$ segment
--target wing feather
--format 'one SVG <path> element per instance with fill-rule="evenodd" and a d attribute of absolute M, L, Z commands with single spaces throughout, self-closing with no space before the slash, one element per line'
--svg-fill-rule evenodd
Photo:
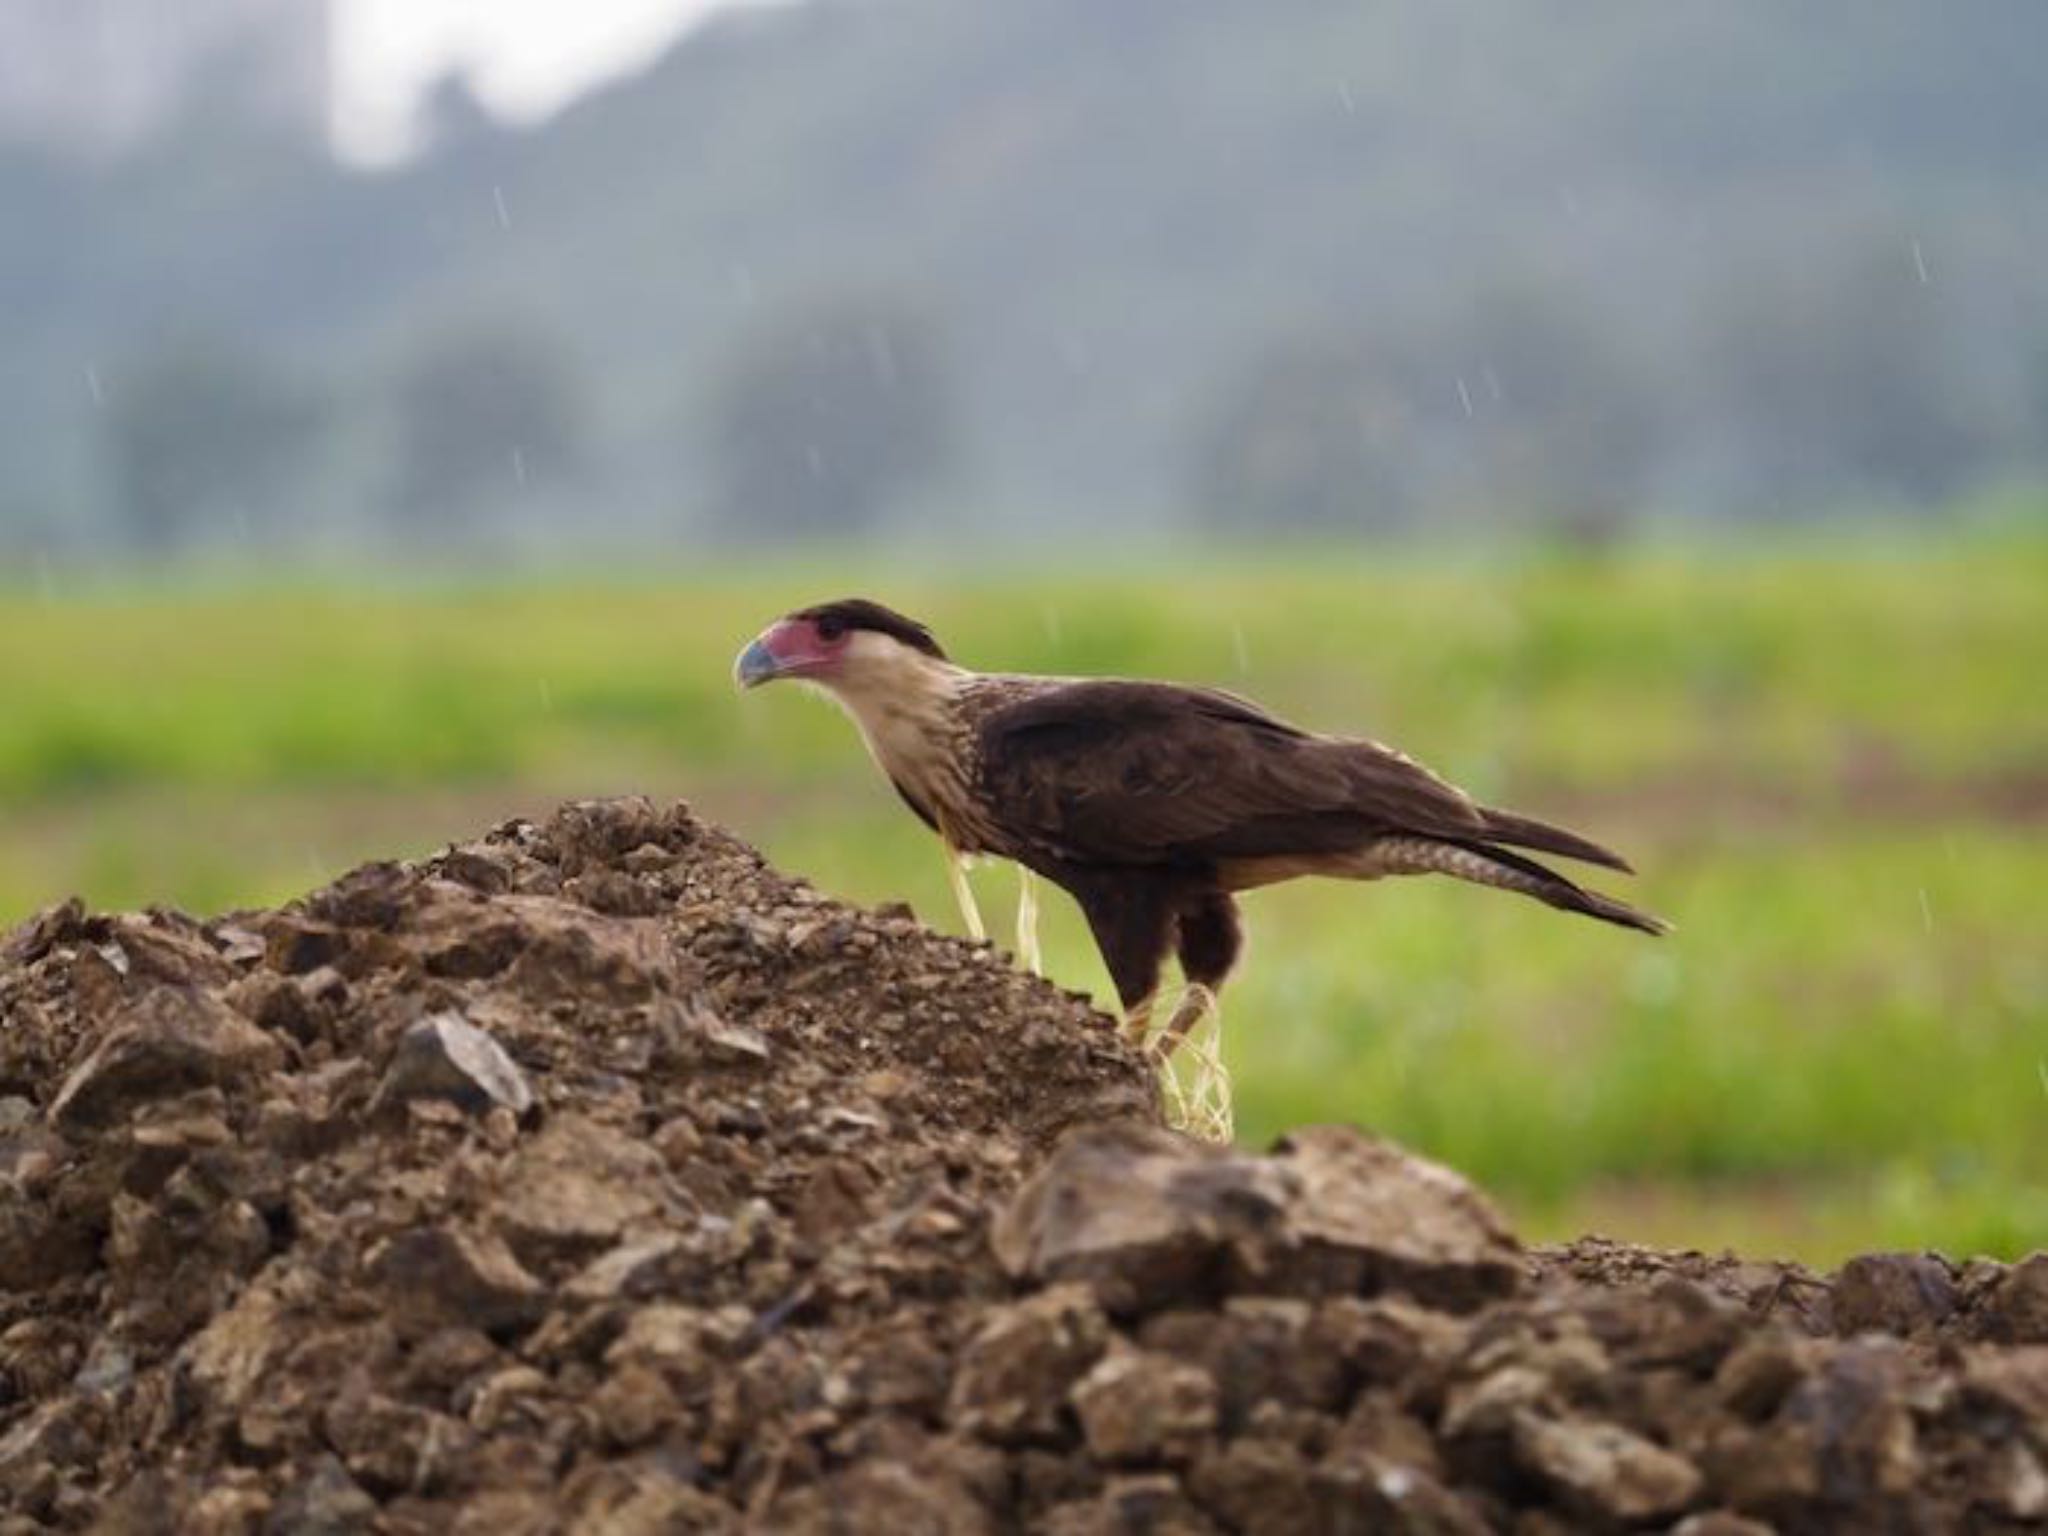
<path fill-rule="evenodd" d="M 1394 830 L 1467 837 L 1485 826 L 1470 798 L 1406 757 L 1371 741 L 1323 737 L 1304 732 L 1232 694 L 1163 684 L 1109 681 L 1061 684 L 992 710 L 980 727 L 980 787 L 999 823 L 1021 844 L 1068 863 L 1199 864 L 1215 860 L 1342 851 Z"/>

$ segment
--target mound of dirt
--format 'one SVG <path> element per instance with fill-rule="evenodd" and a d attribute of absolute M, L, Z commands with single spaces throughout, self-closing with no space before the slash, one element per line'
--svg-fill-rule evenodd
<path fill-rule="evenodd" d="M 1262 1157 L 1196 1145 L 1160 1128 L 1152 1084 L 1109 1020 L 987 949 L 827 900 L 684 810 L 631 801 L 573 806 L 414 865 L 373 865 L 288 908 L 213 921 L 52 908 L 0 942 L 0 1531 L 525 1532 L 1476 1532 L 2018 1529 L 2048 1521 L 2048 1255 L 2015 1266 L 1874 1255 L 1825 1278 L 1791 1267 L 1600 1244 L 1525 1252 L 1481 1194 L 1446 1170 L 1351 1130 L 1306 1131 Z"/>

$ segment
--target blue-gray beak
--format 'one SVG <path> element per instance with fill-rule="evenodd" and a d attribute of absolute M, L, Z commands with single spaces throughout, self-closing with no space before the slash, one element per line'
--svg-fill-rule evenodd
<path fill-rule="evenodd" d="M 762 639 L 757 638 L 738 654 L 734 667 L 735 684 L 742 689 L 749 689 L 774 679 L 781 671 L 776 658 Z"/>

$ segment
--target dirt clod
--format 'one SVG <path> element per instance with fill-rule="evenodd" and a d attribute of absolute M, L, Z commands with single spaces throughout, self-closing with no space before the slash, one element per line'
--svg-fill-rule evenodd
<path fill-rule="evenodd" d="M 1849 1260 L 1836 1274 L 1833 1289 L 1833 1320 L 1836 1331 L 1847 1334 L 1870 1330 L 1902 1335 L 1934 1332 L 1953 1315 L 1959 1302 L 1951 1268 L 1931 1254 L 1867 1254 Z"/>
<path fill-rule="evenodd" d="M 286 908 L 201 923 L 170 913 L 104 916 L 66 902 L 0 938 L 0 1531 L 525 1532 L 1450 1533 L 1662 1529 L 1712 1536 L 1764 1531 L 2008 1529 L 2048 1520 L 2048 1256 L 2012 1265 L 1873 1255 L 1836 1273 L 1599 1241 L 1528 1252 L 1469 1183 L 1380 1139 L 1333 1127 L 1297 1133 L 1265 1155 L 1196 1145 L 1161 1128 L 1154 1085 L 1111 1021 L 983 947 L 930 934 L 903 908 L 864 912 L 828 900 L 681 808 L 635 801 L 577 804 L 409 865 L 373 864 Z"/>
<path fill-rule="evenodd" d="M 1073 1401 L 1090 1455 L 1106 1464 L 1186 1459 L 1217 1426 L 1217 1391 L 1213 1379 L 1200 1367 L 1152 1352 L 1120 1349 L 1101 1360 L 1074 1388 Z"/>

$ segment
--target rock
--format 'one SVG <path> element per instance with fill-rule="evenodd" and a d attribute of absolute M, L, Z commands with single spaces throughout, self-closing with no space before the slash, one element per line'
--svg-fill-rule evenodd
<path fill-rule="evenodd" d="M 1629 1290 L 1601 1298 L 1588 1308 L 1587 1320 L 1592 1333 L 1615 1355 L 1639 1369 L 1673 1368 L 1694 1377 L 1709 1376 L 1754 1325 L 1748 1312 L 1732 1299 L 1686 1277 L 1674 1274 L 1660 1277 L 1650 1285 L 1647 1296 Z"/>
<path fill-rule="evenodd" d="M 1319 1303 L 1304 1345 L 1318 1352 L 1327 1370 L 1331 1361 L 1362 1383 L 1412 1386 L 1445 1367 L 1466 1347 L 1469 1329 L 1467 1322 L 1446 1316 L 1399 1297 L 1364 1299 L 1337 1296 Z"/>
<path fill-rule="evenodd" d="M 554 1500 L 532 1499 L 525 1508 L 538 1518 L 530 1536 L 550 1536 L 565 1529 L 568 1536 L 670 1536 L 687 1531 L 692 1536 L 724 1536 L 742 1531 L 743 1522 L 730 1506 L 690 1484 L 687 1467 L 656 1451 L 631 1460 L 598 1464 L 571 1478 L 562 1490 L 561 1503 L 574 1513 L 565 1526 L 549 1514 Z M 475 1536 L 513 1536 L 501 1517 L 475 1527 Z"/>
<path fill-rule="evenodd" d="M 564 882 L 563 895 L 603 914 L 622 917 L 644 917 L 659 913 L 667 905 L 660 891 L 623 870 L 604 869 L 591 871 Z"/>
<path fill-rule="evenodd" d="M 182 914 L 159 910 L 141 914 L 122 914 L 105 919 L 106 938 L 96 947 L 133 987 L 156 984 L 203 989 L 210 992 L 224 987 L 234 975 L 207 928 Z"/>
<path fill-rule="evenodd" d="M 270 1536 L 351 1536 L 371 1530 L 377 1515 L 377 1502 L 355 1483 L 338 1459 L 330 1455 L 320 1457 L 308 1475 L 291 1488 L 273 1507 L 266 1529 Z"/>
<path fill-rule="evenodd" d="M 513 889 L 519 860 L 512 850 L 487 841 L 478 841 L 448 848 L 436 861 L 443 876 L 485 894 L 497 894 Z"/>
<path fill-rule="evenodd" d="M 849 1382 L 857 1401 L 874 1411 L 936 1418 L 942 1413 L 952 1373 L 952 1354 L 931 1338 L 914 1315 L 881 1326 L 856 1349 L 848 1369 Z"/>
<path fill-rule="evenodd" d="M 563 1290 L 570 1299 L 582 1302 L 602 1302 L 627 1297 L 643 1299 L 660 1287 L 667 1271 L 689 1257 L 690 1247 L 681 1237 L 660 1235 L 620 1243 L 597 1257 L 568 1281 Z"/>
<path fill-rule="evenodd" d="M 1215 1536 L 1219 1528 L 1189 1499 L 1173 1476 L 1155 1475 L 1112 1478 L 1097 1497 L 1061 1503 L 1049 1509 L 1038 1528 L 1043 1536 Z"/>
<path fill-rule="evenodd" d="M 1114 1125 L 1072 1134 L 997 1219 L 993 1239 L 997 1255 L 1012 1274 L 1036 1280 L 1075 1280 L 1091 1284 L 1111 1312 L 1144 1311 L 1170 1298 L 1200 1297 L 1228 1289 L 1311 1295 L 1412 1288 L 1435 1304 L 1460 1311 L 1515 1288 L 1520 1250 L 1485 1201 L 1448 1171 L 1354 1132 L 1324 1129 L 1295 1137 L 1266 1159 L 1198 1145 L 1145 1126 Z"/>
<path fill-rule="evenodd" d="M 1811 1350 L 1802 1342 L 1776 1331 L 1755 1335 L 1726 1356 L 1714 1378 L 1714 1395 L 1727 1411 L 1749 1421 L 1760 1422 L 1771 1417 L 1809 1369 Z"/>
<path fill-rule="evenodd" d="M 1300 1447 L 1283 1439 L 1239 1438 L 1201 1456 L 1188 1475 L 1186 1484 L 1206 1513 L 1226 1530 L 1257 1536 L 1314 1536 L 1329 1526 L 1318 1498 L 1328 1492 L 1313 1486 L 1309 1460 Z"/>
<path fill-rule="evenodd" d="M 1372 1293 L 1393 1290 L 1419 1295 L 1440 1310 L 1465 1311 L 1515 1291 L 1522 1267 L 1521 1248 L 1494 1207 L 1469 1182 L 1443 1166 L 1347 1128 L 1319 1127 L 1295 1133 L 1280 1143 L 1278 1160 L 1300 1179 L 1300 1193 L 1289 1203 L 1290 1269 L 1318 1293 Z"/>
<path fill-rule="evenodd" d="M 259 964 L 267 954 L 267 943 L 260 933 L 231 921 L 224 920 L 208 925 L 207 934 L 223 960 L 238 969 L 244 969 Z"/>
<path fill-rule="evenodd" d="M 1217 1424 L 1217 1388 L 1205 1370 L 1157 1353 L 1120 1349 L 1107 1354 L 1073 1389 L 1072 1399 L 1090 1454 L 1104 1463 L 1139 1463 L 1160 1460 L 1181 1460 L 1191 1456 Z"/>
<path fill-rule="evenodd" d="M 1777 1523 L 1807 1525 L 1822 1521 L 1851 1524 L 1884 1518 L 1926 1524 L 1921 1501 L 1921 1461 L 1913 1417 L 1905 1404 L 1906 1364 L 1897 1344 L 1887 1339 L 1844 1344 L 1818 1359 L 1815 1369 L 1790 1391 L 1776 1415 L 1760 1429 L 1717 1439 L 1702 1459 L 1718 1491 L 1738 1511 Z"/>
<path fill-rule="evenodd" d="M 187 1342 L 181 1356 L 186 1380 L 218 1411 L 229 1418 L 240 1414 L 274 1372 L 289 1338 L 283 1325 L 284 1305 L 274 1288 L 258 1280 Z"/>
<path fill-rule="evenodd" d="M 1672 1517 L 1696 1499 L 1703 1483 L 1699 1470 L 1683 1457 L 1610 1422 L 1571 1417 L 1554 1418 L 1521 1409 L 1511 1416 L 1511 1443 L 1516 1462 L 1548 1484 L 1571 1508 L 1602 1519 L 1629 1524 Z"/>
<path fill-rule="evenodd" d="M 2007 1268 L 1984 1302 L 1979 1328 L 1983 1337 L 2000 1342 L 2016 1344 L 2048 1344 L 2048 1250 L 2034 1253 Z"/>
<path fill-rule="evenodd" d="M 1966 1404 L 1973 1412 L 1992 1415 L 2015 1432 L 2034 1432 L 2048 1449 L 2048 1345 L 2030 1345 L 2008 1350 L 1975 1346 L 1964 1350 L 1959 1385 Z"/>
<path fill-rule="evenodd" d="M 1435 1471 L 1408 1461 L 1352 1451 L 1331 1456 L 1313 1470 L 1311 1480 L 1319 1508 L 1340 1513 L 1323 1528 L 1386 1532 L 1393 1536 L 1485 1536 L 1490 1527 L 1473 1503 L 1448 1489 Z"/>
<path fill-rule="evenodd" d="M 224 1482 L 206 1490 L 191 1506 L 188 1522 L 189 1529 L 226 1536 L 255 1536 L 266 1529 L 275 1500 L 259 1486 Z M 153 1519 L 161 1521 L 161 1503 L 150 1513 Z"/>
<path fill-rule="evenodd" d="M 549 1379 L 534 1367 L 519 1365 L 491 1373 L 456 1394 L 455 1405 L 471 1428 L 484 1435 L 492 1435 L 521 1415 L 536 1419 L 542 1414 L 549 1394 Z"/>
<path fill-rule="evenodd" d="M 820 1484 L 779 1501 L 764 1527 L 786 1536 L 840 1536 L 856 1532 L 887 1532 L 905 1536 L 992 1536 L 996 1526 L 980 1503 L 954 1480 L 930 1475 L 903 1463 L 879 1460 L 859 1463 Z"/>
<path fill-rule="evenodd" d="M 278 1043 L 211 995 L 187 988 L 159 986 L 144 993 L 122 1012 L 97 1046 L 67 1077 L 48 1108 L 51 1124 L 67 1135 L 90 1131 L 126 1117 L 147 1102 L 204 1087 L 228 1084 L 250 1074 L 276 1067 L 282 1057 Z"/>
<path fill-rule="evenodd" d="M 1957 1308 L 1957 1291 L 1949 1268 L 1937 1258 L 1925 1254 L 1887 1253 L 1852 1257 L 1833 1277 L 1832 1314 L 1835 1331 L 1845 1336 L 1868 1330 L 1906 1336 L 1930 1332 L 1950 1320 Z"/>
<path fill-rule="evenodd" d="M 595 1418 L 606 1439 L 616 1448 L 631 1449 L 646 1445 L 670 1429 L 679 1420 L 681 1409 L 663 1375 L 646 1365 L 629 1362 L 611 1373 L 590 1399 Z"/>
<path fill-rule="evenodd" d="M 997 1257 L 1011 1274 L 1036 1282 L 1075 1281 L 1089 1285 L 1111 1311 L 1144 1310 L 1170 1299 L 1194 1299 L 1221 1290 L 1245 1255 L 1256 1257 L 1281 1230 L 1293 1185 L 1271 1161 L 1193 1145 L 1164 1131 L 1120 1125 L 1075 1131 L 998 1216 L 991 1235 Z"/>
<path fill-rule="evenodd" d="M 1139 1341 L 1150 1348 L 1199 1363 L 1218 1387 L 1223 1428 L 1233 1433 L 1240 1429 L 1262 1401 L 1332 1412 L 1338 1407 L 1350 1378 L 1342 1341 L 1328 1328 L 1329 1318 L 1310 1303 L 1295 1298 L 1253 1297 L 1232 1298 L 1219 1313 L 1186 1311 L 1161 1314 L 1147 1320 L 1138 1332 Z"/>
<path fill-rule="evenodd" d="M 680 1377 L 702 1376 L 720 1356 L 728 1330 L 719 1322 L 700 1310 L 678 1304 L 662 1303 L 634 1310 L 624 1328 L 606 1350 L 604 1358 L 613 1367 L 632 1362 L 652 1364 Z"/>
<path fill-rule="evenodd" d="M 1724 1510 L 1715 1510 L 1688 1516 L 1672 1528 L 1671 1536 L 1773 1536 L 1771 1527 Z"/>
<path fill-rule="evenodd" d="M 1982 1503 L 2000 1515 L 2018 1522 L 2039 1522 L 2048 1516 L 2048 1472 L 2039 1453 L 2023 1439 L 2011 1439 L 1994 1449 L 1982 1483 Z"/>
<path fill-rule="evenodd" d="M 1528 1411 L 1555 1407 L 1552 1383 L 1542 1372 L 1527 1365 L 1508 1364 L 1460 1382 L 1446 1394 L 1439 1429 L 1451 1441 L 1501 1436 L 1510 1433 L 1517 1417 Z"/>
<path fill-rule="evenodd" d="M 348 931 L 333 924 L 295 916 L 278 916 L 270 921 L 265 930 L 267 948 L 265 963 L 271 970 L 290 976 L 300 975 L 325 966 L 340 966 L 345 962 L 351 946 Z"/>
<path fill-rule="evenodd" d="M 444 1484 L 449 1465 L 464 1460 L 469 1434 L 467 1426 L 434 1412 L 373 1391 L 352 1390 L 322 1405 L 319 1420 L 324 1441 L 340 1454 L 350 1475 L 371 1494 L 387 1498 L 403 1492 L 431 1493 Z"/>
<path fill-rule="evenodd" d="M 109 1339 L 103 1338 L 96 1342 L 86 1362 L 72 1382 L 80 1392 L 107 1397 L 119 1396 L 131 1386 L 135 1378 L 135 1357 L 132 1351 Z"/>
<path fill-rule="evenodd" d="M 545 1290 L 496 1236 L 441 1227 L 421 1227 L 396 1235 L 370 1258 L 371 1274 L 401 1315 L 427 1327 L 468 1323 L 490 1332 L 523 1326 L 534 1320 L 545 1307 Z"/>
<path fill-rule="evenodd" d="M 533 1105 L 533 1094 L 521 1070 L 489 1034 L 450 1012 L 425 1019 L 405 1031 L 385 1071 L 377 1096 L 378 1107 L 394 1106 L 421 1099 L 446 1100 L 473 1114 L 499 1106 L 521 1116 Z"/>
<path fill-rule="evenodd" d="M 1439 1477 L 1444 1469 L 1431 1430 L 1396 1391 L 1381 1389 L 1359 1393 L 1331 1438 L 1328 1452 L 1334 1457 L 1366 1459 L 1380 1465 L 1406 1466 Z"/>
<path fill-rule="evenodd" d="M 86 1463 L 94 1455 L 96 1444 L 105 1427 L 106 1413 L 102 1405 L 76 1397 L 52 1400 L 13 1422 L 0 1437 L 0 1494 L 19 1489 L 38 1480 L 44 1472 Z"/>
<path fill-rule="evenodd" d="M 958 1429 L 1002 1444 L 1055 1436 L 1073 1384 L 1093 1366 L 1108 1342 L 1108 1325 L 1085 1286 L 1061 1285 L 993 1313 L 962 1350 L 951 1396 L 948 1418 Z"/>
<path fill-rule="evenodd" d="M 65 1141 L 36 1121 L 34 1107 L 22 1098 L 0 1099 L 0 1186 L 25 1193 L 39 1189 L 62 1166 L 70 1150 Z M 5 1270 L 14 1256 L 0 1253 L 0 1272 Z"/>
<path fill-rule="evenodd" d="M 497 1225 L 522 1263 L 538 1268 L 554 1262 L 582 1260 L 617 1242 L 621 1235 L 662 1208 L 666 1169 L 659 1154 L 646 1144 L 581 1115 L 568 1114 L 555 1118 L 514 1156 L 495 1210 Z"/>
<path fill-rule="evenodd" d="M 39 960 L 60 944 L 77 942 L 84 936 L 86 929 L 86 911 L 82 900 L 75 895 L 59 903 L 42 909 L 0 937 L 0 965 L 27 965 Z"/>

